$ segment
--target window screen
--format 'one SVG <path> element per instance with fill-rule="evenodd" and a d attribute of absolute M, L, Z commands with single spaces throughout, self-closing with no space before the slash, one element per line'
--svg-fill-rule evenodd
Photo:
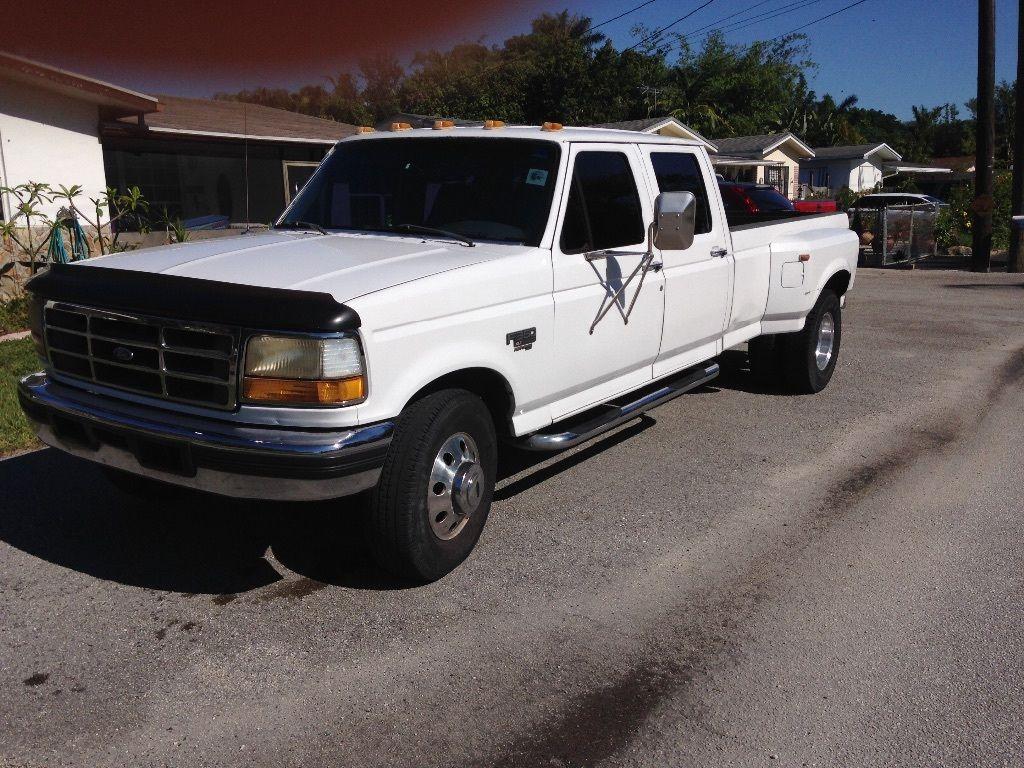
<path fill-rule="evenodd" d="M 650 157 L 660 192 L 678 192 L 685 191 L 692 192 L 696 198 L 696 225 L 695 234 L 711 232 L 711 218 L 707 191 L 697 159 L 693 154 L 680 152 L 653 152 Z"/>
<path fill-rule="evenodd" d="M 644 229 L 640 200 L 632 170 L 625 154 L 614 152 L 594 152 L 580 152 L 576 157 L 561 239 L 561 250 L 566 253 L 608 249 L 643 243 Z"/>

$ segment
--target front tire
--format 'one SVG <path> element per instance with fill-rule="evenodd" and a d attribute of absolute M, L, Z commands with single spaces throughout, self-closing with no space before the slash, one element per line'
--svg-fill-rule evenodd
<path fill-rule="evenodd" d="M 819 392 L 827 386 L 835 369 L 840 349 L 842 325 L 841 320 L 841 309 L 838 294 L 827 288 L 821 294 L 808 316 L 803 330 L 793 334 L 787 334 L 784 339 L 783 370 L 788 386 L 796 393 L 811 394 Z"/>
<path fill-rule="evenodd" d="M 371 502 L 368 529 L 370 549 L 381 566 L 399 576 L 422 584 L 439 579 L 457 567 L 472 551 L 486 523 L 495 484 L 497 443 L 494 425 L 488 409 L 480 398 L 465 390 L 449 389 L 430 394 L 408 406 L 400 419 Z"/>

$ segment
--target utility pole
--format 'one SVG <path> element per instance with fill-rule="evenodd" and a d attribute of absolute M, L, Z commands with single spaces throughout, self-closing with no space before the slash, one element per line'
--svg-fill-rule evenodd
<path fill-rule="evenodd" d="M 1017 71 L 1015 90 L 1015 112 L 1013 158 L 1012 205 L 1011 213 L 1013 217 L 1024 216 L 1024 0 L 1019 0 L 1018 19 L 1018 38 Z M 1021 247 L 1021 240 L 1024 233 L 1018 226 L 1018 220 L 1011 223 L 1011 236 L 1007 268 L 1008 272 L 1024 272 L 1024 251 Z"/>
<path fill-rule="evenodd" d="M 978 49 L 977 118 L 975 197 L 973 204 L 973 219 L 972 272 L 989 272 L 991 264 L 993 194 L 994 136 L 995 44 L 995 15 L 994 0 L 978 0 L 979 14 Z"/>

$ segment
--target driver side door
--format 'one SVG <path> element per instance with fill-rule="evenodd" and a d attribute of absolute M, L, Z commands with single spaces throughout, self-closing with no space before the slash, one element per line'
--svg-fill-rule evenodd
<path fill-rule="evenodd" d="M 570 144 L 569 172 L 561 203 L 562 214 L 553 249 L 554 344 L 559 386 L 550 408 L 555 421 L 649 382 L 660 345 L 664 310 L 663 276 L 656 269 L 640 272 L 647 250 L 647 232 L 653 216 L 653 196 L 646 185 L 642 157 L 634 144 Z"/>

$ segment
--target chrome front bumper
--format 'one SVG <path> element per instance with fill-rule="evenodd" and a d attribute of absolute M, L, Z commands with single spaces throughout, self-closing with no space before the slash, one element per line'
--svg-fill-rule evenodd
<path fill-rule="evenodd" d="M 118 401 L 56 382 L 40 372 L 22 379 L 18 391 L 20 403 L 42 442 L 81 458 L 164 482 L 236 498 L 305 501 L 338 498 L 371 488 L 377 483 L 393 431 L 393 422 L 324 431 L 286 427 L 251 426 L 192 416 Z"/>

